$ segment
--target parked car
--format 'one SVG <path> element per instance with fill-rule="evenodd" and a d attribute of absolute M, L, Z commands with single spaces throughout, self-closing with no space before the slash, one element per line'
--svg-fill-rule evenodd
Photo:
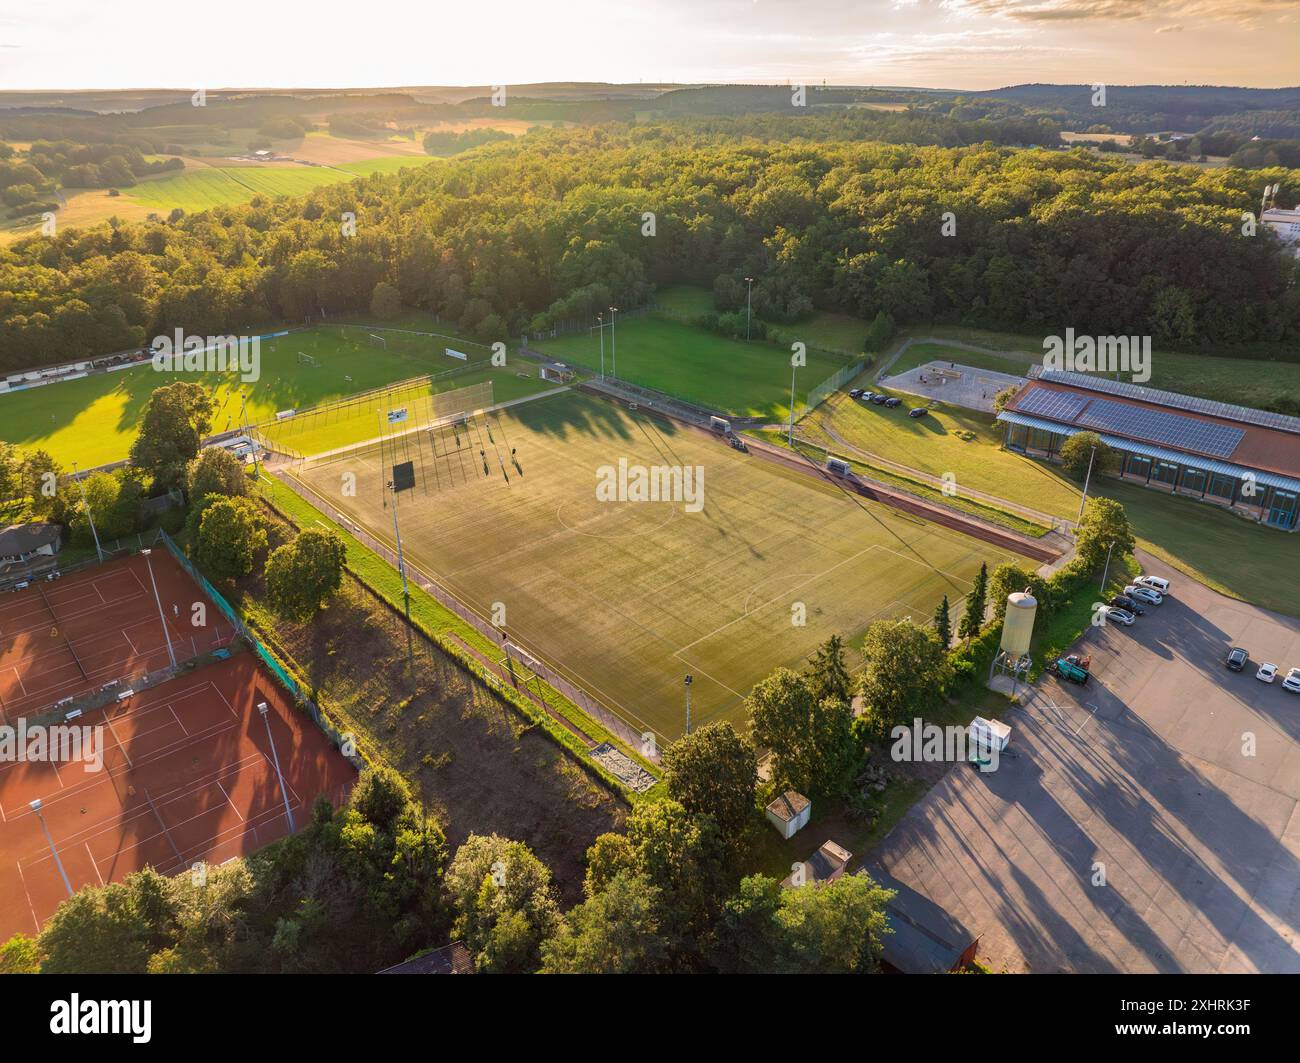
<path fill-rule="evenodd" d="M 1125 586 L 1123 594 L 1150 605 L 1157 606 L 1161 605 L 1164 597 L 1158 592 L 1144 586 L 1134 585 Z"/>
<path fill-rule="evenodd" d="M 1104 606 L 1102 612 L 1107 621 L 1114 621 L 1124 626 L 1131 626 L 1135 623 L 1136 617 L 1131 613 L 1124 609 L 1112 606 Z"/>
<path fill-rule="evenodd" d="M 1226 665 L 1231 671 L 1241 672 L 1249 659 L 1249 654 L 1245 648 L 1235 647 L 1230 650 L 1226 660 Z"/>
<path fill-rule="evenodd" d="M 890 401 L 888 396 L 880 393 L 876 393 L 871 396 L 870 400 L 873 404 L 880 405 L 885 405 Z"/>
<path fill-rule="evenodd" d="M 738 437 L 733 435 L 729 437 L 729 442 L 731 447 L 739 451 L 748 453 L 748 449 L 746 443 Z"/>
<path fill-rule="evenodd" d="M 1144 611 L 1135 600 L 1126 595 L 1120 594 L 1111 599 L 1108 604 L 1125 610 L 1132 613 L 1136 616 L 1140 616 L 1144 615 Z"/>
<path fill-rule="evenodd" d="M 1300 668 L 1292 668 L 1282 682 L 1283 688 L 1292 693 L 1300 693 Z"/>
<path fill-rule="evenodd" d="M 1277 666 L 1271 663 L 1262 663 L 1256 673 L 1256 678 L 1261 681 L 1270 684 L 1274 681 L 1277 671 Z"/>
<path fill-rule="evenodd" d="M 855 388 L 850 390 L 849 394 L 851 398 L 856 399 L 860 398 L 863 394 L 863 389 Z"/>
<path fill-rule="evenodd" d="M 896 397 L 887 397 L 884 404 L 889 408 L 895 408 L 901 405 L 902 400 Z"/>
<path fill-rule="evenodd" d="M 917 408 L 913 408 L 909 410 L 908 415 L 911 418 L 919 418 L 927 415 L 928 411 L 925 407 L 919 407 Z"/>
<path fill-rule="evenodd" d="M 867 403 L 875 401 L 875 393 L 869 390 L 863 390 L 859 397 L 862 402 Z"/>
<path fill-rule="evenodd" d="M 1162 595 L 1169 595 L 1169 580 L 1158 577 L 1143 575 L 1138 577 L 1134 581 L 1135 584 L 1148 588 Z"/>

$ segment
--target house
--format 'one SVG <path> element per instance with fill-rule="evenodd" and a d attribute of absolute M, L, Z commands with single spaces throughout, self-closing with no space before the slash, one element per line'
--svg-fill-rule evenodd
<path fill-rule="evenodd" d="M 1033 457 L 1056 458 L 1066 439 L 1079 432 L 1092 432 L 1120 456 L 1119 478 L 1151 488 L 1217 504 L 1279 529 L 1295 531 L 1300 520 L 1300 418 L 1151 388 L 1098 375 L 1033 367 L 1027 384 L 1008 402 L 997 418 L 1005 427 L 1004 446 Z"/>
<path fill-rule="evenodd" d="M 15 584 L 57 568 L 56 556 L 61 547 L 61 526 L 57 524 L 36 522 L 22 525 L 11 525 L 0 529 L 0 589 L 6 589 Z"/>
<path fill-rule="evenodd" d="M 807 884 L 833 882 L 843 875 L 848 864 L 853 855 L 834 841 L 828 840 L 805 861 L 800 864 L 782 883 L 783 888 L 797 888 Z"/>
<path fill-rule="evenodd" d="M 409 960 L 378 972 L 380 974 L 475 974 L 475 969 L 472 955 L 461 940 L 440 948 L 432 949 Z"/>
<path fill-rule="evenodd" d="M 1273 207 L 1264 210 L 1261 219 L 1283 242 L 1289 246 L 1293 254 L 1300 256 L 1300 206 L 1290 210 Z"/>
<path fill-rule="evenodd" d="M 974 962 L 979 939 L 943 908 L 891 876 L 879 865 L 872 864 L 859 872 L 895 894 L 886 907 L 886 916 L 891 932 L 883 937 L 882 966 L 889 973 L 922 974 L 946 973 L 961 970 Z"/>
<path fill-rule="evenodd" d="M 766 806 L 766 817 L 776 829 L 783 839 L 787 840 L 808 823 L 811 813 L 811 803 L 808 798 L 792 790 L 788 790 Z"/>

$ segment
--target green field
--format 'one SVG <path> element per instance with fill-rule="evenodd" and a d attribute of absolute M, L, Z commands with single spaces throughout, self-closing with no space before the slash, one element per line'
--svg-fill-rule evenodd
<path fill-rule="evenodd" d="M 605 371 L 637 385 L 652 388 L 703 406 L 737 415 L 780 421 L 788 417 L 791 380 L 790 350 L 765 343 L 746 343 L 721 337 L 665 316 L 651 315 L 618 322 L 613 344 L 607 332 L 605 340 Z M 586 332 L 536 343 L 538 348 L 554 358 L 599 370 L 601 363 L 599 334 Z M 796 381 L 796 398 L 802 402 L 810 388 L 817 386 L 845 365 L 849 359 L 808 349 L 806 366 L 799 370 Z M 615 373 L 614 345 L 618 354 Z"/>
<path fill-rule="evenodd" d="M 199 168 L 138 184 L 122 191 L 122 196 L 161 213 L 166 213 L 175 208 L 196 212 L 229 203 L 247 203 L 259 196 L 302 195 L 316 188 L 354 179 L 375 172 L 394 172 L 403 166 L 420 165 L 421 159 L 405 156 L 379 158 L 334 166 L 271 167 L 241 166 Z"/>
<path fill-rule="evenodd" d="M 797 667 L 832 632 L 856 638 L 873 619 L 909 615 L 928 621 L 940 597 L 962 598 L 982 560 L 993 566 L 1010 556 L 976 540 L 842 492 L 836 485 L 735 452 L 705 433 L 688 431 L 589 396 L 571 392 L 526 403 L 477 420 L 458 440 L 451 428 L 409 438 L 420 481 L 400 502 L 401 534 L 408 562 L 442 585 L 485 617 L 496 608 L 513 641 L 572 677 L 638 728 L 674 738 L 683 728 L 683 674 L 693 673 L 693 721 L 742 718 L 741 701 L 754 682 L 779 663 Z M 372 447 L 297 471 L 296 475 L 377 537 L 392 543 L 392 512 L 382 507 L 381 452 Z M 703 467 L 703 508 L 694 513 L 683 502 L 600 502 L 595 491 L 600 466 L 616 466 L 621 457 L 633 464 Z M 356 474 L 356 497 L 342 497 L 343 471 Z M 516 449 L 520 468 L 511 468 L 510 449 Z M 796 624 L 800 602 L 807 622 Z"/>
<path fill-rule="evenodd" d="M 441 372 L 464 365 L 442 353 L 450 345 L 474 356 L 488 357 L 489 350 L 466 340 L 412 337 L 390 332 L 387 350 L 376 348 L 366 336 L 371 329 L 324 326 L 261 342 L 261 379 L 246 386 L 235 377 L 204 374 L 196 379 L 215 389 L 218 411 L 211 430 L 218 433 L 239 426 L 239 390 L 247 391 L 248 420 L 254 423 L 274 420 L 276 412 L 335 400 L 350 394 L 418 376 Z M 145 403 L 154 389 L 177 378 L 144 367 L 81 378 L 0 397 L 0 438 L 23 446 L 45 448 L 65 467 L 76 461 L 83 469 L 126 458 Z M 299 363 L 299 351 L 315 357 L 319 367 Z M 499 372 L 513 378 L 513 369 Z"/>
<path fill-rule="evenodd" d="M 813 347 L 854 357 L 861 355 L 868 325 L 860 319 L 847 314 L 825 311 L 817 311 L 806 320 L 794 323 L 768 326 L 784 337 L 789 336 L 791 340 L 798 339 Z M 688 285 L 674 285 L 658 291 L 655 296 L 656 305 L 665 313 L 689 323 L 700 316 L 715 310 L 712 292 L 704 288 Z"/>

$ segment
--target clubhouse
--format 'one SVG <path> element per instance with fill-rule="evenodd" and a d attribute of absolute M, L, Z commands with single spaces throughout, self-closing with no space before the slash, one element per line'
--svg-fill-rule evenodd
<path fill-rule="evenodd" d="M 1300 514 L 1300 418 L 1167 392 L 1087 374 L 1033 368 L 1029 380 L 997 417 L 1005 425 L 1004 446 L 1033 457 L 1056 458 L 1066 439 L 1079 432 L 1092 432 L 1120 455 L 1119 478 L 1152 488 L 1217 504 L 1274 527 L 1295 532 Z"/>

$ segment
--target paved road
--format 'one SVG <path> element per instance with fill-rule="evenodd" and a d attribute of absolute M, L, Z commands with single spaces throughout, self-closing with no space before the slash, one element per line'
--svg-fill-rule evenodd
<path fill-rule="evenodd" d="M 1300 665 L 1300 622 L 1222 596 L 1145 557 L 1146 570 L 1172 579 L 1176 596 L 1140 619 L 1135 627 L 1089 631 L 1080 648 L 1093 656 L 1094 679 L 1085 689 L 1046 679 L 1025 707 L 1008 713 L 1016 759 L 1005 759 L 994 774 L 957 765 L 900 822 L 874 854 L 888 871 L 946 908 L 982 936 L 981 955 L 996 968 L 1011 971 L 1153 972 L 1300 972 L 1300 697 L 1222 667 L 1229 646 L 1240 645 L 1285 668 Z"/>

